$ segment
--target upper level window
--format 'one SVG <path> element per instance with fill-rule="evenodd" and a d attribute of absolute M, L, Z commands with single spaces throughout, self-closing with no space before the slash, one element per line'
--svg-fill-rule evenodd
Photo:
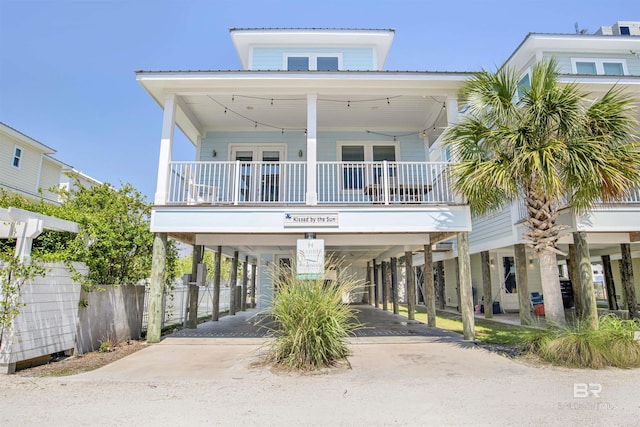
<path fill-rule="evenodd" d="M 23 151 L 21 147 L 15 146 L 14 151 L 14 153 L 12 163 L 13 167 L 17 168 L 19 169 L 21 164 L 22 154 Z"/>
<path fill-rule="evenodd" d="M 592 75 L 626 75 L 626 63 L 624 60 L 608 59 L 593 59 L 589 58 L 585 59 L 579 58 L 573 58 L 572 60 L 573 72 L 577 74 Z"/>
<path fill-rule="evenodd" d="M 338 57 L 317 57 L 317 70 L 322 71 L 337 71 L 339 68 L 339 64 Z"/>
<path fill-rule="evenodd" d="M 285 61 L 286 69 L 290 71 L 306 71 L 310 70 L 325 71 L 339 71 L 342 67 L 342 56 L 338 54 L 289 54 L 285 56 Z"/>
<path fill-rule="evenodd" d="M 294 71 L 305 71 L 309 70 L 309 57 L 287 57 L 287 69 Z"/>
<path fill-rule="evenodd" d="M 518 97 L 521 98 L 524 94 L 525 91 L 530 89 L 531 87 L 529 74 L 527 72 L 518 82 L 517 87 Z"/>
<path fill-rule="evenodd" d="M 620 26 L 619 28 L 621 36 L 622 35 L 630 35 L 630 28 L 627 26 Z"/>

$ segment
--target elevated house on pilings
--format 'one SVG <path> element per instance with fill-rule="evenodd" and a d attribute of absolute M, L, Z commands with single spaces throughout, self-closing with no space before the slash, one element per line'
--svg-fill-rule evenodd
<path fill-rule="evenodd" d="M 569 206 L 562 206 L 557 222 L 567 227 L 558 247 L 568 255 L 558 258 L 564 304 L 567 309 L 573 308 L 577 300 L 572 294 L 578 278 L 572 276 L 573 265 L 569 257 L 574 251 L 574 239 L 584 239 L 588 247 L 588 256 L 593 266 L 597 305 L 615 310 L 627 308 L 628 295 L 635 290 L 635 295 L 640 296 L 640 188 L 615 204 L 599 204 L 586 214 L 576 215 Z M 576 83 L 595 100 L 615 85 L 636 99 L 636 116 L 640 121 L 640 22 L 621 22 L 608 27 L 602 27 L 593 34 L 545 34 L 529 33 L 505 63 L 521 72 L 520 86 L 527 87 L 531 79 L 532 63 L 554 57 L 560 68 L 562 83 Z M 528 243 L 524 239 L 526 210 L 522 199 L 499 211 L 486 216 L 473 218 L 469 241 L 474 304 L 495 308 L 499 311 L 512 311 L 531 310 L 528 297 L 526 306 L 520 307 L 518 295 L 519 286 L 516 270 L 518 264 L 522 265 L 528 284 L 527 293 L 543 293 L 536 254 L 524 244 Z M 435 254 L 434 259 L 443 262 L 444 275 L 447 279 L 455 277 L 457 252 L 453 241 L 452 251 Z M 459 307 L 459 295 L 454 280 L 446 280 L 445 305 L 453 309 Z M 491 296 L 483 290 L 483 265 L 488 262 L 491 285 Z M 438 140 L 429 149 L 436 154 L 442 151 Z M 420 266 L 422 257 L 417 255 L 413 265 Z M 481 259 L 483 251 L 488 260 Z M 516 248 L 523 248 L 519 256 Z"/>
<path fill-rule="evenodd" d="M 267 268 L 271 263 L 289 263 L 299 238 L 310 237 L 324 240 L 325 250 L 342 258 L 365 280 L 368 267 L 405 255 L 410 261 L 419 250 L 431 253 L 438 243 L 458 236 L 463 243 L 472 226 L 469 208 L 450 188 L 448 174 L 450 164 L 446 155 L 433 160 L 432 151 L 449 123 L 456 123 L 459 112 L 457 95 L 460 85 L 472 75 L 468 72 L 386 71 L 384 66 L 395 31 L 372 29 L 233 29 L 229 30 L 243 69 L 236 71 L 137 71 L 137 80 L 164 111 L 156 192 L 152 212 L 151 229 L 157 235 L 156 278 L 161 277 L 163 240 L 168 237 L 235 256 L 257 266 L 257 307 L 268 307 L 274 295 Z M 193 160 L 172 158 L 176 126 L 196 148 Z M 471 308 L 470 286 L 466 293 L 468 260 L 461 259 L 463 298 Z M 383 290 L 364 296 L 371 302 L 381 299 Z"/>

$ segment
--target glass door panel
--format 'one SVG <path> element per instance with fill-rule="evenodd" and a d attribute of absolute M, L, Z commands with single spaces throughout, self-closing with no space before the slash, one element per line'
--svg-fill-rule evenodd
<path fill-rule="evenodd" d="M 280 171 L 280 163 L 281 154 L 280 150 L 263 150 L 261 155 L 262 159 L 261 182 L 261 201 L 267 201 L 272 202 L 279 201 Z"/>

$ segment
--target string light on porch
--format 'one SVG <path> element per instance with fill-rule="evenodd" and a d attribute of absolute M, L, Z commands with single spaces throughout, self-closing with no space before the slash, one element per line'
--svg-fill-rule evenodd
<path fill-rule="evenodd" d="M 401 95 L 387 97 L 373 98 L 357 100 L 344 100 L 328 98 L 318 98 L 318 101 L 346 104 L 347 108 L 351 107 L 352 104 L 363 103 L 367 103 L 385 101 L 387 105 L 390 105 L 392 99 L 403 97 Z M 232 103 L 237 98 L 253 99 L 257 100 L 268 101 L 272 107 L 276 101 L 304 101 L 308 98 L 304 97 L 278 98 L 234 94 L 232 97 Z"/>
<path fill-rule="evenodd" d="M 209 95 L 206 96 L 225 110 L 223 114 L 232 113 L 254 124 L 254 130 L 260 126 L 273 129 L 280 130 L 282 135 L 287 131 L 303 131 L 305 136 L 307 135 L 307 128 L 292 128 L 280 126 L 258 121 L 239 112 L 231 108 Z M 446 108 L 445 103 L 442 103 L 442 107 L 439 112 L 431 127 L 425 128 L 418 131 L 399 134 L 391 134 L 364 129 L 366 133 L 392 138 L 395 142 L 400 138 L 416 135 L 420 135 L 425 139 L 429 128 L 434 132 L 437 130 L 436 126 L 441 114 Z M 324 98 L 318 98 L 318 101 L 341 103 L 346 103 L 348 108 L 351 106 L 351 103 L 386 101 L 387 105 L 390 105 L 392 99 L 401 97 L 402 95 L 388 97 L 357 100 L 356 101 L 350 100 L 340 100 Z M 303 101 L 307 98 L 277 98 L 242 95 L 237 95 L 233 94 L 231 99 L 234 103 L 236 97 L 251 99 L 255 99 L 268 101 L 272 107 L 275 101 Z M 442 102 L 433 97 L 434 101 Z"/>

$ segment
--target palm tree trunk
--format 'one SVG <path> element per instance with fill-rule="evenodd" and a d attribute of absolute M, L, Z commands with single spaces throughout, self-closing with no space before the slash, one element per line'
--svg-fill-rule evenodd
<path fill-rule="evenodd" d="M 621 254 L 620 269 L 626 304 L 628 311 L 629 319 L 640 319 L 640 314 L 637 309 L 637 302 L 634 285 L 634 280 L 631 254 L 630 249 L 630 244 L 621 244 Z"/>
<path fill-rule="evenodd" d="M 613 278 L 611 263 L 609 255 L 602 255 L 601 258 L 603 269 L 607 295 L 608 306 L 609 310 L 618 310 L 619 308 L 617 303 L 616 294 L 615 284 Z"/>
<path fill-rule="evenodd" d="M 597 309 L 590 257 L 588 244 L 585 232 L 574 232 L 573 235 L 577 265 L 580 278 L 580 292 L 582 311 L 582 315 L 581 319 L 589 329 L 594 330 L 598 328 L 598 318 Z"/>
<path fill-rule="evenodd" d="M 560 284 L 558 275 L 557 258 L 554 252 L 548 250 L 544 250 L 538 253 L 544 301 L 545 316 L 547 320 L 560 325 L 565 325 L 565 315 L 562 300 Z"/>
<path fill-rule="evenodd" d="M 520 321 L 522 325 L 532 325 L 531 306 L 531 302 L 528 285 L 527 265 L 525 245 L 523 244 L 516 244 L 514 248 L 516 269 L 516 280 L 519 303 L 519 309 Z"/>

